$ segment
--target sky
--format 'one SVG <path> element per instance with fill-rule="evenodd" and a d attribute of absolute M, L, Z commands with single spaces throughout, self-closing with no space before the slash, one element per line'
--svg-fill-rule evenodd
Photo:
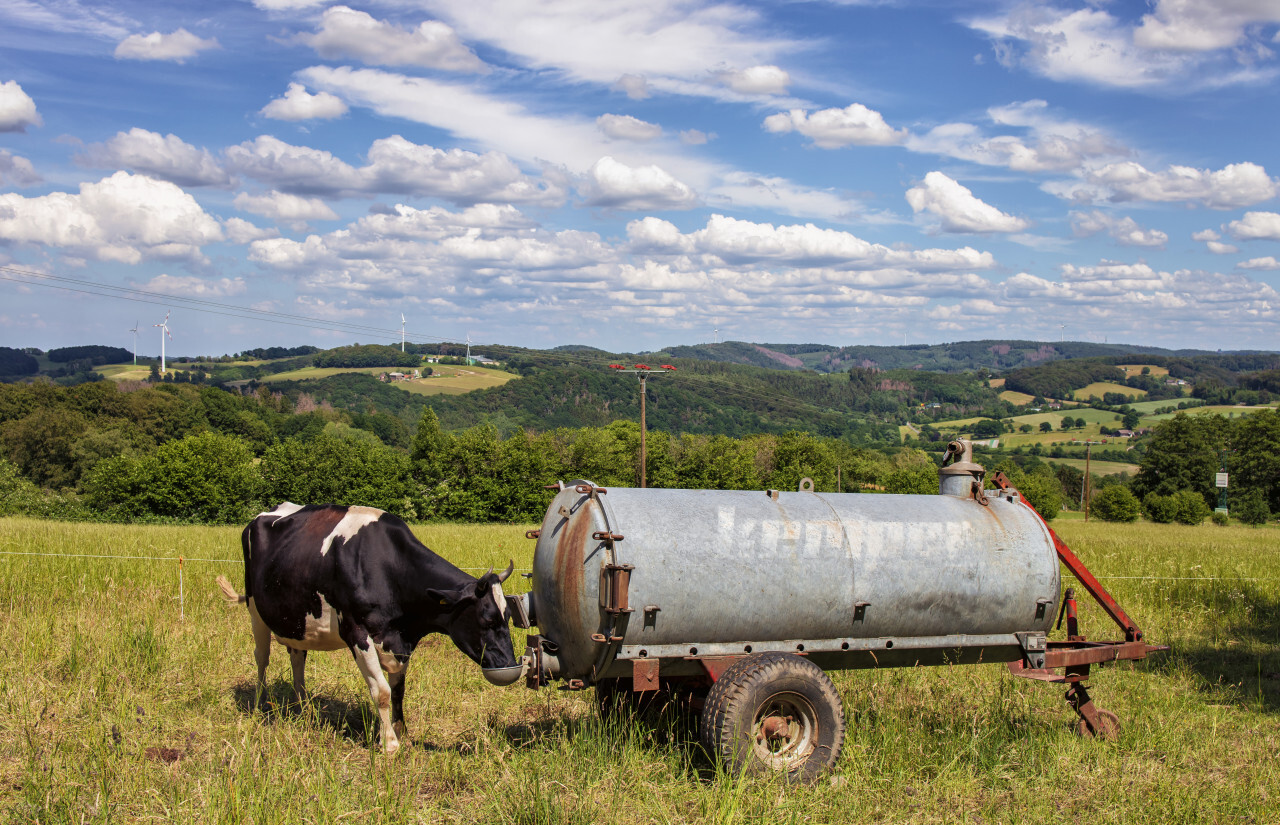
<path fill-rule="evenodd" d="M 189 0 L 0 0 L 0 346 L 111 344 L 156 356 L 167 313 L 170 354 L 225 354 L 256 347 L 364 343 L 472 341 L 542 348 L 579 343 L 621 353 L 725 340 L 777 343 L 902 344 L 1005 338 L 1131 343 L 1178 348 L 1280 350 L 1280 0 L 1200 0 L 999 2 L 840 0 L 756 3 L 689 0 L 373 0 Z"/>

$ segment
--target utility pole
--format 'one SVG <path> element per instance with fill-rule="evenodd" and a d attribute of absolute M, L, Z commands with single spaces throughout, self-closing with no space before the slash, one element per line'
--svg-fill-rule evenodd
<path fill-rule="evenodd" d="M 1082 502 L 1084 513 L 1084 521 L 1088 521 L 1089 513 L 1090 497 L 1089 493 L 1091 474 L 1090 468 L 1091 458 L 1091 448 L 1093 444 L 1102 442 L 1089 441 L 1085 441 L 1086 451 L 1086 467 L 1082 484 Z"/>
<path fill-rule="evenodd" d="M 670 371 L 675 371 L 676 367 L 669 365 L 662 365 L 658 368 L 651 368 L 644 364 L 637 364 L 630 368 L 617 364 L 611 364 L 609 368 L 625 373 L 636 374 L 640 382 L 641 414 L 640 420 L 641 428 L 640 468 L 639 476 L 641 489 L 646 487 L 647 448 L 646 435 L 647 430 L 646 413 L 647 378 L 651 375 L 659 374 Z"/>

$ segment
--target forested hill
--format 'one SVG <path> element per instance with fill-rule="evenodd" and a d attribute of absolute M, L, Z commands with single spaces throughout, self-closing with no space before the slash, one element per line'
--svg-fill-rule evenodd
<path fill-rule="evenodd" d="M 840 347 L 822 344 L 756 344 L 734 341 L 722 343 L 668 348 L 643 356 L 693 359 L 751 365 L 774 369 L 811 370 L 825 373 L 842 372 L 854 366 L 884 370 L 905 369 L 952 373 L 985 369 L 999 372 L 1056 360 L 1113 356 L 1147 356 L 1184 357 L 1210 354 L 1201 350 L 1171 350 L 1153 347 L 1072 342 L 1051 343 L 1015 340 L 982 340 L 929 345 L 875 346 L 852 346 Z"/>
<path fill-rule="evenodd" d="M 732 364 L 673 359 L 678 369 L 649 379 L 646 407 L 648 427 L 672 432 L 742 436 L 754 433 L 802 430 L 824 435 L 849 436 L 866 443 L 897 440 L 896 419 L 904 406 L 936 402 L 958 415 L 993 409 L 1004 402 L 976 376 L 904 371 L 879 372 L 859 369 L 838 375 L 778 371 Z M 603 365 L 536 368 L 504 385 L 459 396 L 413 395 L 360 374 L 344 374 L 318 380 L 272 384 L 294 399 L 303 393 L 342 409 L 363 412 L 371 408 L 394 414 L 406 421 L 416 421 L 422 409 L 431 406 L 446 429 L 460 429 L 488 420 L 504 431 L 520 426 L 540 432 L 559 427 L 601 426 L 618 419 L 639 420 L 639 385 L 634 375 L 612 372 Z"/>

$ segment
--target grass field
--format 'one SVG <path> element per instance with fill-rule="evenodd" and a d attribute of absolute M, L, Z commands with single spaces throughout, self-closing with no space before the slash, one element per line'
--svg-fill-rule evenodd
<path fill-rule="evenodd" d="M 1119 368 L 1126 372 L 1126 376 L 1140 375 L 1145 366 L 1148 370 L 1150 375 L 1157 377 L 1168 375 L 1168 368 L 1152 365 L 1132 364 L 1130 365 L 1119 365 Z"/>
<path fill-rule="evenodd" d="M 431 365 L 433 375 L 398 382 L 394 385 L 409 392 L 427 395 L 437 394 L 458 395 L 477 390 L 501 385 L 517 376 L 504 371 L 474 366 Z M 309 367 L 277 374 L 264 379 L 264 383 L 280 381 L 300 381 L 320 379 L 343 373 L 359 372 L 374 375 L 392 371 L 404 371 L 405 368 L 393 367 L 359 368 L 324 368 Z"/>
<path fill-rule="evenodd" d="M 267 710 L 251 710 L 253 659 L 248 617 L 215 597 L 213 576 L 240 577 L 236 528 L 85 526 L 0 518 L 6 573 L 0 580 L 0 813 L 11 822 L 401 822 L 567 823 L 790 822 L 1177 823 L 1275 822 L 1280 786 L 1280 530 L 1062 522 L 1061 533 L 1157 644 L 1172 644 L 1172 652 L 1138 664 L 1100 670 L 1091 681 L 1095 701 L 1119 714 L 1124 728 L 1117 742 L 1078 739 L 1059 687 L 1012 678 L 1001 665 L 834 673 L 849 731 L 833 777 L 808 787 L 724 776 L 710 766 L 687 730 L 665 720 L 602 723 L 592 708 L 592 693 L 493 687 L 447 641 L 423 644 L 409 671 L 405 704 L 411 744 L 391 759 L 370 746 L 374 731 L 367 693 L 348 654 L 313 654 L 308 661 L 309 706 L 291 702 L 286 655 L 274 649 Z M 427 543 L 463 567 L 529 563 L 532 546 L 519 526 L 418 527 Z M 1114 631 L 1094 604 L 1082 602 L 1082 627 L 1093 638 L 1113 637 Z M 163 557 L 162 561 L 68 557 L 72 553 Z M 184 555 L 184 602 L 179 603 L 179 554 Z"/>
<path fill-rule="evenodd" d="M 1000 392 L 999 398 L 1017 406 L 1025 405 L 1031 403 L 1035 397 L 1029 394 L 1010 390 Z"/>
<path fill-rule="evenodd" d="M 1123 472 L 1132 475 L 1136 475 L 1139 469 L 1139 465 L 1129 463 L 1092 460 L 1089 464 L 1089 471 L 1093 474 L 1098 476 L 1115 475 Z M 1082 459 L 1052 458 L 1043 459 L 1050 464 L 1061 464 L 1070 466 L 1083 472 L 1086 466 L 1086 461 Z"/>
<path fill-rule="evenodd" d="M 1074 392 L 1074 398 L 1079 401 L 1087 401 L 1092 398 L 1102 399 L 1106 393 L 1119 393 L 1126 396 L 1134 396 L 1138 401 L 1147 395 L 1146 391 L 1111 382 L 1094 382 Z"/>

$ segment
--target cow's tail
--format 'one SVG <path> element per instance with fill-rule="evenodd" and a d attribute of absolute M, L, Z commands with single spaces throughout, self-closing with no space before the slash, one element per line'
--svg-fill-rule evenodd
<path fill-rule="evenodd" d="M 247 603 L 247 596 L 237 593 L 230 581 L 224 576 L 218 574 L 216 581 L 225 599 L 232 604 L 243 604 Z"/>

